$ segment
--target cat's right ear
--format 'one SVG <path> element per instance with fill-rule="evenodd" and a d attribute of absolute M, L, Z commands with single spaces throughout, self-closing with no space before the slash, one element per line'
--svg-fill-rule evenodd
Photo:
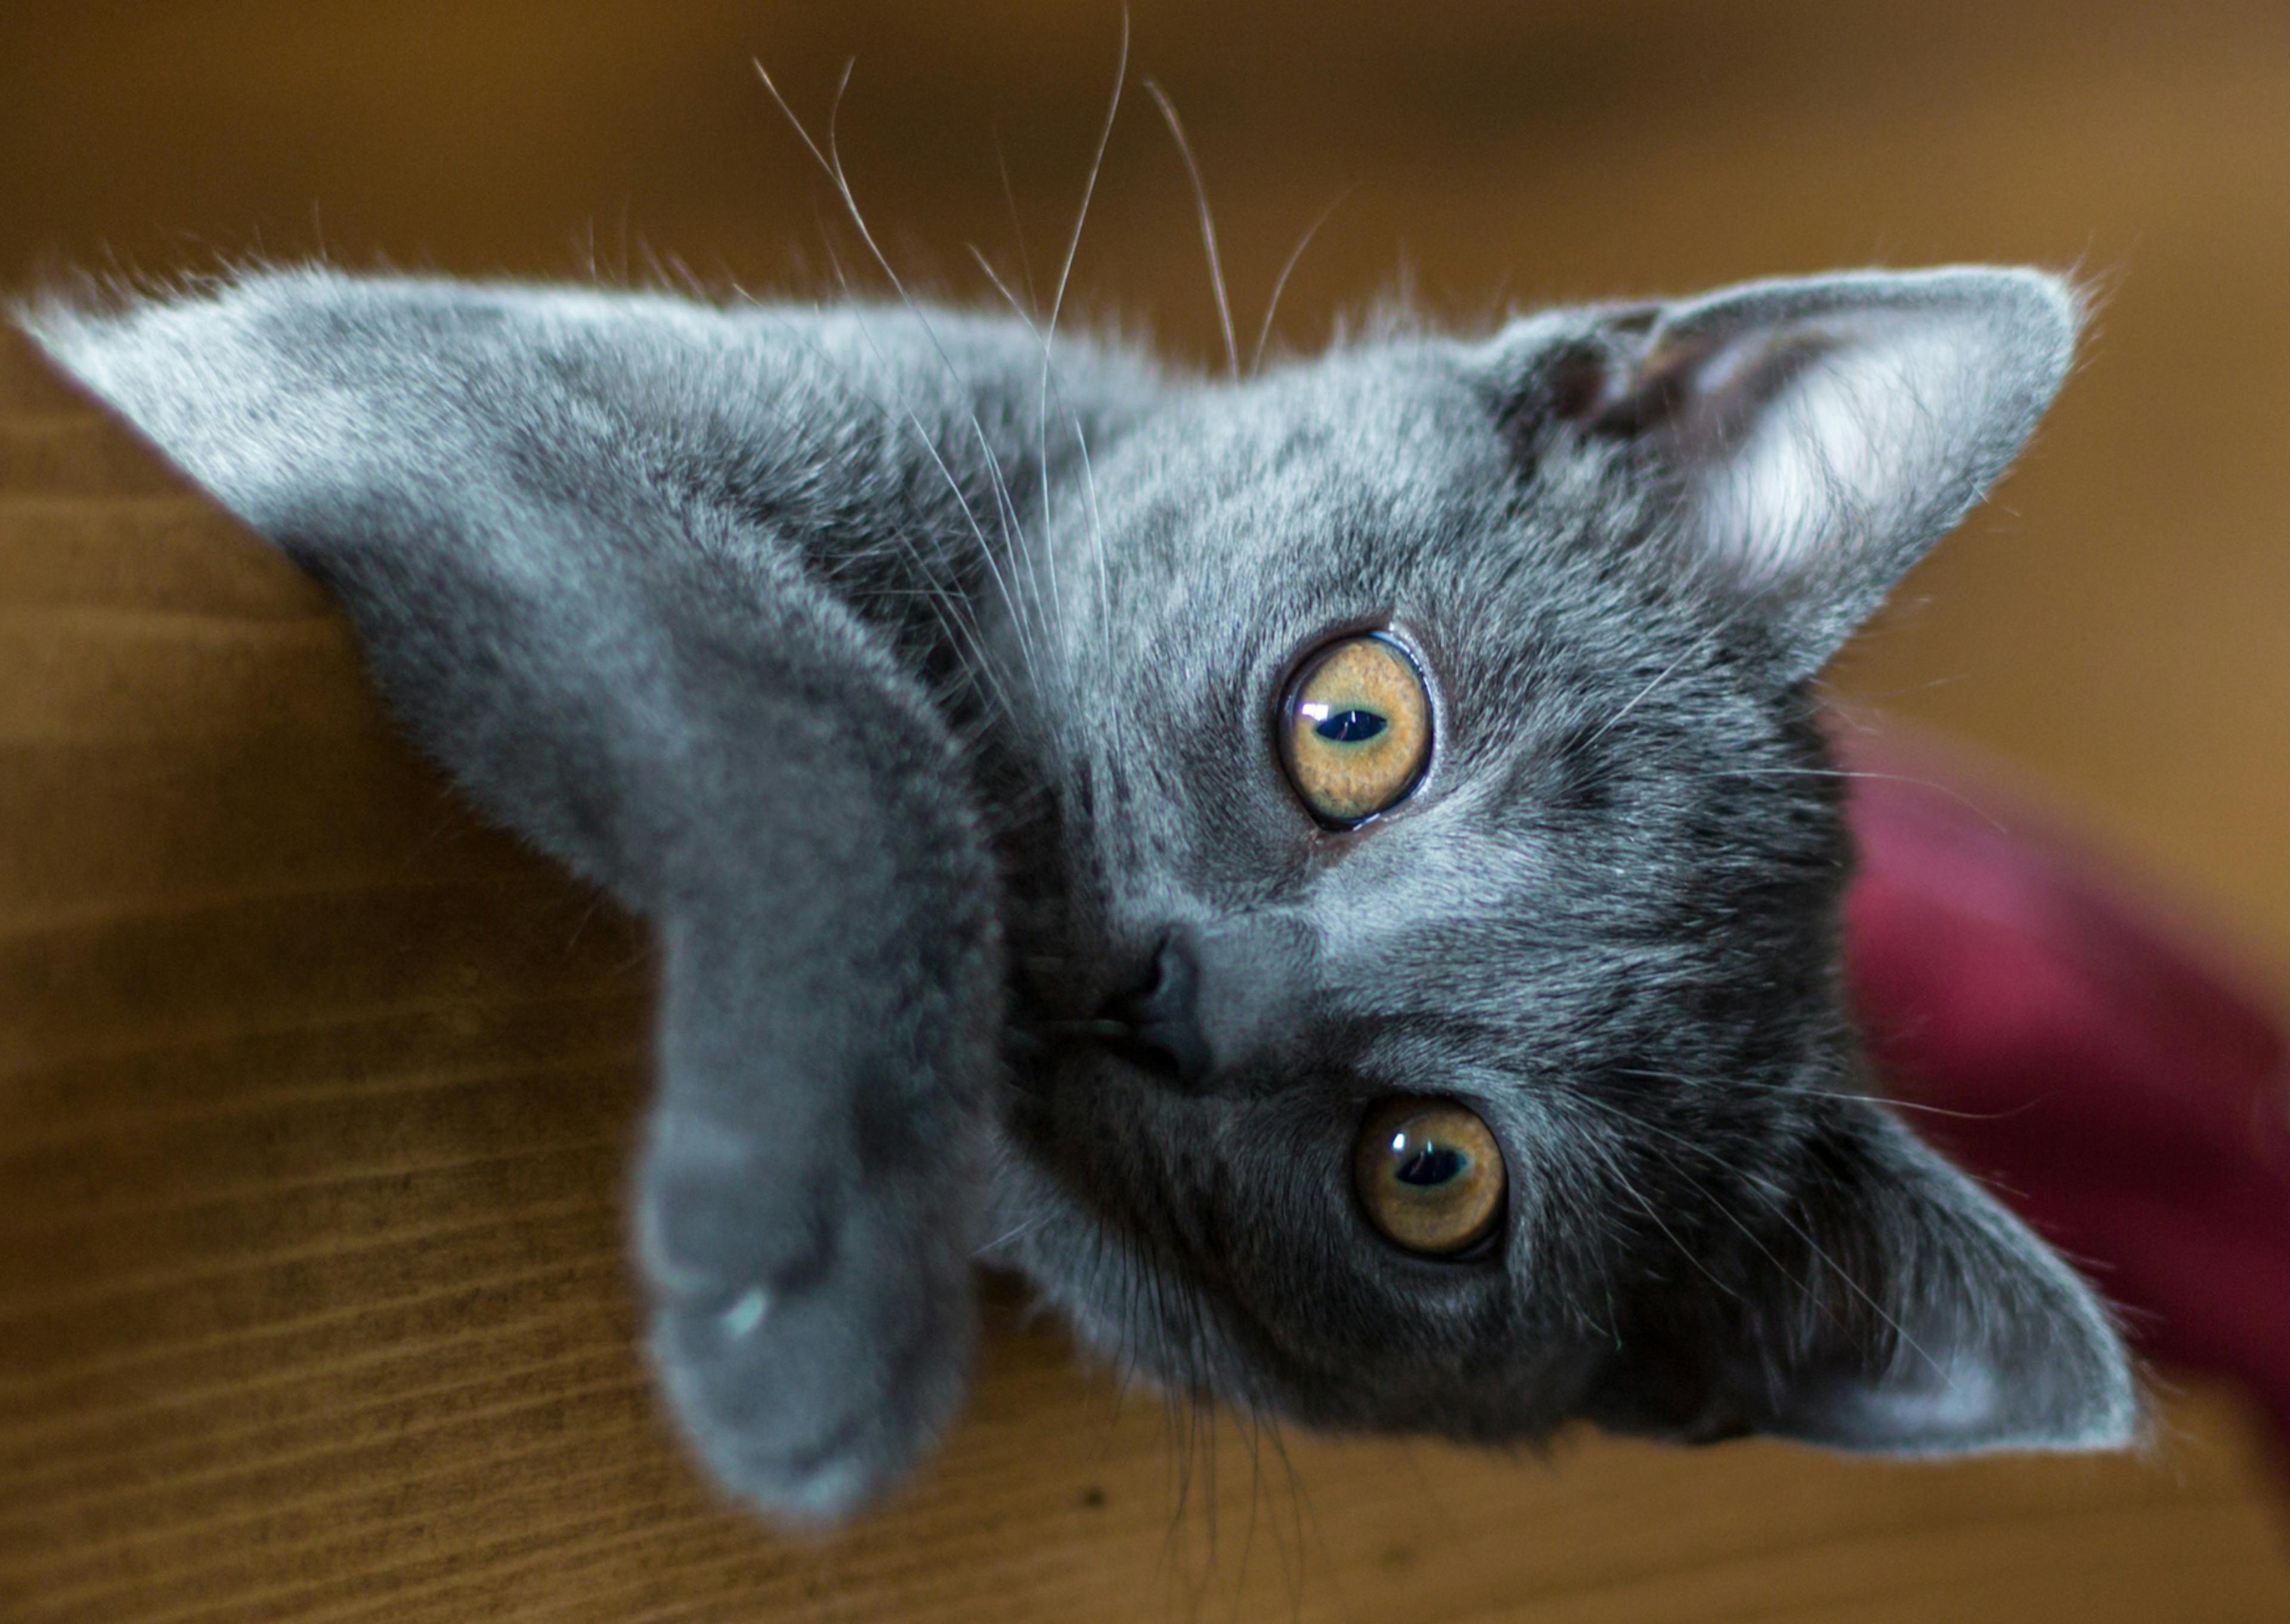
<path fill-rule="evenodd" d="M 1747 284 L 1684 301 L 1551 314 L 1518 322 L 1493 340 L 1487 361 L 1501 382 L 1504 422 L 1524 454 L 1540 460 L 1589 452 L 1648 496 L 1652 540 L 1711 594 L 1739 601 L 1741 620 L 1763 627 L 1792 680 L 1817 670 L 1925 551 L 1959 520 L 2017 455 L 2068 372 L 2081 309 L 2072 287 L 2036 270 L 1956 267 L 1912 274 L 1864 273 Z"/>

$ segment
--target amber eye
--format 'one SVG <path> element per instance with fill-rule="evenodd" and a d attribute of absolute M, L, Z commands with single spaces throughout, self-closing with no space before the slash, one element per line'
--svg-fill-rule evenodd
<path fill-rule="evenodd" d="M 1368 1112 L 1352 1157 L 1355 1187 L 1365 1211 L 1378 1230 L 1396 1244 L 1413 1252 L 1443 1256 L 1466 1251 L 1492 1234 L 1502 1213 L 1507 1178 L 1502 1156 L 1491 1132 L 1475 1113 L 1450 1100 L 1405 1097 L 1384 1100 Z"/>
<path fill-rule="evenodd" d="M 1405 649 L 1385 633 L 1371 633 L 1341 639 L 1324 647 L 1302 665 L 1288 689 L 1280 721 L 1280 751 L 1285 770 L 1299 796 L 1317 819 L 1338 827 L 1355 825 L 1388 810 L 1407 796 L 1421 778 L 1429 756 L 1432 729 L 1430 703 L 1422 676 Z"/>

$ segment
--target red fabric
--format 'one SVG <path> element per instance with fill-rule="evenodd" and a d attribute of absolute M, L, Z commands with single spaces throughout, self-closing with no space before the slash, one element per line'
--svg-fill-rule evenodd
<path fill-rule="evenodd" d="M 2223 1374 L 2243 1383 L 2268 1410 L 2283 1448 L 2290 1452 L 2290 1048 L 2280 1017 L 2217 969 L 2084 850 L 2046 828 L 2041 812 L 1929 746 L 1847 745 L 1854 789 L 1852 820 L 1862 844 L 1862 869 L 1849 901 L 1850 965 L 1855 1000 L 1890 1088 L 1900 1099 L 1966 1116 L 1911 1111 L 1918 1129 L 1983 1177 L 2122 1307 L 2142 1352 L 2173 1364 Z"/>

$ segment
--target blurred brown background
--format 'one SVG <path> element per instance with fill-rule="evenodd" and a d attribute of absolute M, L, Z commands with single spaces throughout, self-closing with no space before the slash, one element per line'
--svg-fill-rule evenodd
<path fill-rule="evenodd" d="M 658 1435 L 629 1345 L 613 1194 L 641 1072 L 641 948 L 540 867 L 457 825 L 360 700 L 350 648 L 309 589 L 153 474 L 15 352 L 0 376 L 0 516 L 32 540 L 0 568 L 0 797 L 20 847 L 0 868 L 0 980 L 36 992 L 0 1021 L 0 1139 L 13 1149 L 0 1277 L 0 1615 L 52 1620 L 1186 1616 L 1370 1617 L 1404 1606 L 1468 1619 L 2278 1619 L 2290 1613 L 2279 1508 L 2222 1400 L 2174 1404 L 2160 1461 L 2011 1463 L 1905 1475 L 1756 1448 L 1689 1458 L 1597 1444 L 1553 1474 L 1427 1450 L 1296 1447 L 1308 1486 L 1229 1433 L 1226 1504 L 1173 1516 L 1170 1460 L 1199 1463 L 1141 1400 L 1125 1412 L 1043 1332 L 1002 1341 L 973 1421 L 915 1497 L 841 1546 L 782 1546 L 709 1508 Z M 1394 288 L 1461 322 L 1549 299 L 1675 291 L 1772 272 L 1990 259 L 2078 268 L 2105 296 L 2084 365 L 2028 462 L 1846 659 L 1839 687 L 1981 741 L 2054 785 L 2094 828 L 2206 907 L 2259 980 L 2290 991 L 2290 5 L 2215 3 L 1465 0 L 1435 5 L 1135 0 L 1129 84 L 1073 272 L 1073 306 L 1206 364 L 1221 350 L 1185 171 L 1139 81 L 1157 79 L 1184 118 L 1207 184 L 1245 353 L 1298 239 L 1333 206 L 1288 281 L 1274 340 L 1301 348 Z M 815 131 L 852 57 L 838 133 L 858 199 L 902 274 L 950 297 L 995 297 L 971 250 L 1047 299 L 1113 79 L 1123 21 L 1114 5 L 268 0 L 15 0 L 0 12 L 0 281 L 17 287 L 76 269 L 196 270 L 243 253 L 813 293 L 865 275 L 840 208 L 749 66 L 758 56 Z M 197 532 L 147 603 L 153 515 Z M 190 834 L 191 804 L 236 844 Z"/>

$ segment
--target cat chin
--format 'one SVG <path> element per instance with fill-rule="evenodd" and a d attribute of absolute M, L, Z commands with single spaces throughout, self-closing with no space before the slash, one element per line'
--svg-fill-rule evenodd
<path fill-rule="evenodd" d="M 1141 1380 L 1164 1394 L 1192 1400 L 1216 1399 L 1246 1410 L 1266 1407 L 1260 1383 L 1243 1375 L 1245 1366 L 1213 1303 L 1152 1253 L 1149 1242 L 1122 1232 L 1085 1207 L 1058 1180 L 1005 1140 L 996 1157 L 988 1201 L 989 1241 L 976 1254 L 981 1266 L 1016 1276 L 1027 1284 L 1035 1302 L 1061 1322 L 1083 1352 L 1117 1371 L 1125 1380 Z"/>

